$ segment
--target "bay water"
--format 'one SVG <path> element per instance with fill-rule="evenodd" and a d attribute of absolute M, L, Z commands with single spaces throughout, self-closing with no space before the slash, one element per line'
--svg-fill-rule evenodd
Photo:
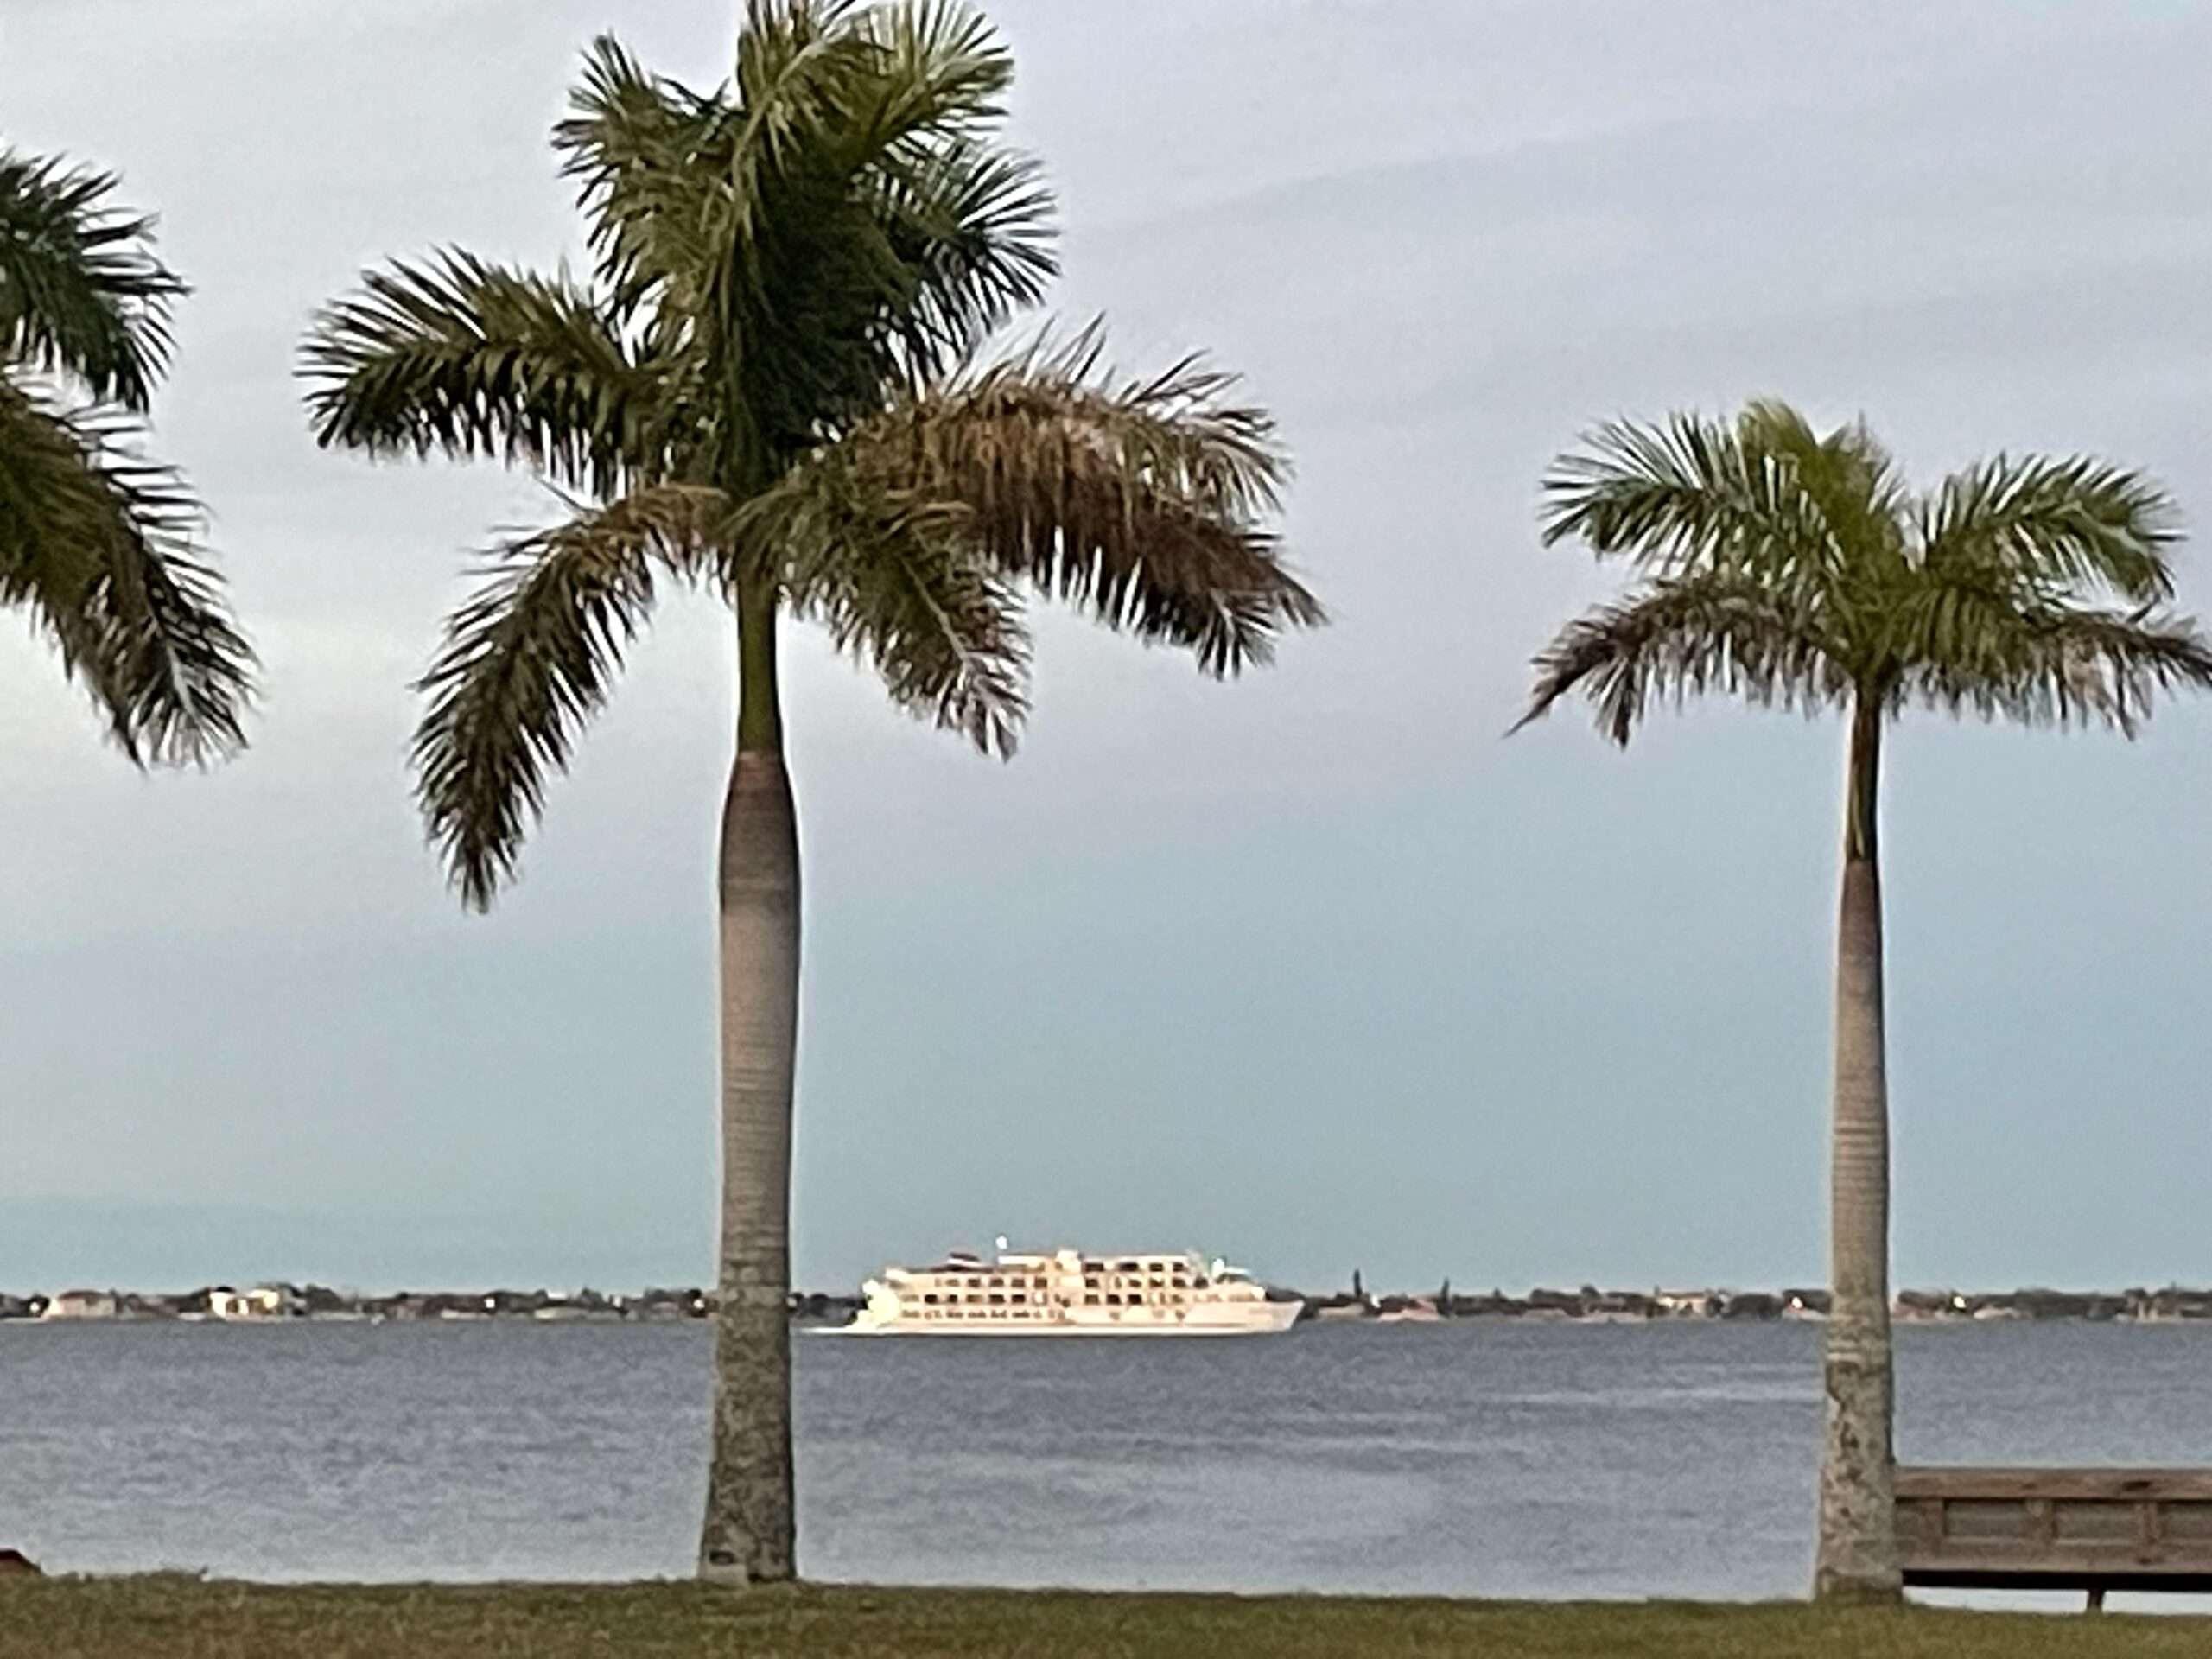
<path fill-rule="evenodd" d="M 1805 1325 L 1687 1322 L 1620 1325 L 1467 1320 L 1432 1325 L 1311 1325 L 1279 1338 L 1198 1340 L 839 1339 L 804 1332 L 794 1342 L 804 1573 L 812 1578 L 882 1582 L 1583 1597 L 1765 1598 L 1802 1594 L 1809 1575 L 1819 1421 L 1819 1331 Z M 626 1579 L 687 1573 L 702 1491 L 709 1333 L 701 1326 L 487 1324 L 0 1325 L 0 1537 L 58 1571 L 107 1572 L 172 1567 L 268 1580 Z M 2212 1465 L 2212 1326 L 1976 1324 L 1899 1329 L 1899 1454 L 1919 1462 Z"/>

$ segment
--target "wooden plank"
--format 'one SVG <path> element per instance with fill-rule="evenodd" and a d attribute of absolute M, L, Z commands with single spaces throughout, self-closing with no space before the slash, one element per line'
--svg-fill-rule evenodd
<path fill-rule="evenodd" d="M 2024 1532 L 2031 1542 L 2046 1549 L 2055 1548 L 2057 1543 L 2056 1522 L 2056 1504 L 2050 1497 L 2037 1497 L 2027 1500 L 2024 1505 L 2029 1520 Z"/>
<path fill-rule="evenodd" d="M 2138 1500 L 2212 1501 L 2212 1468 L 2082 1468 L 2042 1469 L 2007 1467 L 1900 1466 L 1896 1474 L 1896 1493 L 1900 1499 Z"/>
<path fill-rule="evenodd" d="M 1897 1530 L 1901 1549 L 1909 1554 L 1939 1550 L 1943 1544 L 1945 1530 L 1944 1504 L 1941 1499 L 1899 1500 L 1895 1508 Z"/>

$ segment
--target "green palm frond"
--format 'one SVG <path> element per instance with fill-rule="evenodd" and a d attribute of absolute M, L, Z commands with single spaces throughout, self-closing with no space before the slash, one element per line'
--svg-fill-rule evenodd
<path fill-rule="evenodd" d="M 780 209 L 803 204 L 851 229 L 858 207 L 850 187 L 872 157 L 867 120 L 887 69 L 883 52 L 864 28 L 849 26 L 856 9 L 838 0 L 748 0 L 747 22 L 739 39 L 734 76 L 734 117 L 727 188 L 731 208 L 728 232 L 715 240 L 714 282 L 724 291 L 719 309 L 734 339 L 742 342 L 748 308 L 792 274 L 775 269 L 788 254 L 785 238 L 796 237 L 799 246 L 823 246 L 823 228 Z M 842 264 L 883 266 L 878 251 L 839 245 Z M 836 274 L 836 287 L 851 281 L 850 269 Z"/>
<path fill-rule="evenodd" d="M 862 126 L 868 185 L 878 192 L 877 209 L 897 257 L 915 272 L 918 286 L 902 334 L 911 371 L 918 378 L 931 376 L 966 359 L 978 344 L 1020 309 L 1037 302 L 1057 270 L 1053 199 L 1035 159 L 1005 148 L 995 131 L 1005 116 L 1002 99 L 1014 78 L 1013 57 L 980 12 L 952 0 L 918 0 L 866 13 L 861 24 L 880 45 L 886 62 Z"/>
<path fill-rule="evenodd" d="M 1618 421 L 1586 432 L 1580 447 L 1559 456 L 1542 481 L 1541 533 L 1546 545 L 1579 537 L 1600 557 L 1621 556 L 1655 574 L 1728 565 L 1820 575 L 1833 568 L 1837 555 L 1830 526 L 1815 497 L 1801 486 L 1785 446 L 1768 441 L 1774 434 L 1751 421 L 1735 428 L 1683 413 L 1656 424 Z M 1770 414 L 1764 425 L 1779 426 Z"/>
<path fill-rule="evenodd" d="M 1820 557 L 1800 567 L 1815 571 L 1825 581 L 1837 580 L 1850 565 L 1856 579 L 1893 570 L 1907 558 L 1907 495 L 1893 457 L 1862 420 L 1853 420 L 1821 436 L 1801 412 L 1777 399 L 1752 399 L 1735 423 L 1735 436 L 1754 474 L 1796 490 L 1800 499 L 1794 510 L 1800 536 L 1818 539 Z"/>
<path fill-rule="evenodd" d="M 60 614 L 78 607 L 107 573 L 119 518 L 117 501 L 104 478 L 100 445 L 63 411 L 0 375 L 0 604 L 31 606 L 41 615 Z"/>
<path fill-rule="evenodd" d="M 610 39 L 594 43 L 569 119 L 556 132 L 568 172 L 581 181 L 601 276 L 622 306 L 644 305 L 665 329 L 682 328 L 710 383 L 730 385 L 746 419 L 718 437 L 730 460 L 760 474 L 876 405 L 894 380 L 936 373 L 1040 294 L 1052 273 L 1051 200 L 1033 163 L 989 140 L 1012 62 L 986 23 L 966 7 L 926 3 L 868 9 L 787 3 L 754 6 L 739 49 L 734 103 L 702 96 L 646 71 Z"/>
<path fill-rule="evenodd" d="M 481 910 L 515 869 L 526 831 L 541 812 L 546 773 L 564 770 L 579 729 L 603 706 L 626 647 L 651 613 L 660 574 L 696 580 L 713 574 L 713 543 L 729 512 L 717 491 L 664 484 L 643 489 L 601 508 L 580 507 L 560 526 L 512 537 L 492 553 L 486 583 L 451 618 L 442 649 L 419 687 L 430 699 L 413 742 L 419 798 L 429 831 L 467 904 Z"/>
<path fill-rule="evenodd" d="M 715 326 L 708 346 L 758 420 L 758 452 L 776 466 L 879 408 L 893 386 L 942 374 L 1021 306 L 1034 302 L 1052 273 L 1051 200 L 1033 162 L 1004 148 L 997 137 L 1013 61 L 984 20 L 965 6 L 914 0 L 861 10 L 793 4 L 757 7 L 740 53 L 737 94 L 745 121 L 734 141 L 735 217 L 727 254 L 715 262 L 707 281 L 708 308 Z"/>
<path fill-rule="evenodd" d="M 1931 580 L 1897 610 L 1893 632 L 1897 658 L 1906 665 L 1897 681 L 1894 701 L 1916 699 L 1934 709 L 2035 726 L 2109 725 L 2131 736 L 2151 713 L 2157 696 L 2188 689 L 2212 689 L 2212 653 L 2192 619 L 2149 606 L 2129 611 L 2051 601 L 2024 583 L 2012 588 L 1946 578 Z"/>
<path fill-rule="evenodd" d="M 1279 632 L 1325 620 L 1319 604 L 1285 567 L 1262 517 L 1275 507 L 1288 467 L 1264 411 L 1231 401 L 1235 378 L 1191 359 L 1150 379 L 1119 380 L 1102 369 L 1100 339 L 1090 331 L 1064 347 L 1039 346 L 904 397 L 843 441 L 856 473 L 881 486 L 959 507 L 963 533 L 985 559 L 1119 630 L 1192 649 L 1203 671 L 1221 677 L 1268 659 Z"/>
<path fill-rule="evenodd" d="M 738 38 L 734 79 L 734 101 L 741 124 L 735 144 L 735 194 L 748 206 L 760 198 L 764 179 L 810 168 L 822 155 L 842 149 L 849 162 L 861 137 L 852 116 L 872 105 L 888 67 L 860 7 L 854 0 L 747 0 L 747 22 Z"/>
<path fill-rule="evenodd" d="M 1007 114 L 1001 100 L 1014 81 L 1013 55 L 982 13 L 962 0 L 903 0 L 902 3 L 880 4 L 855 16 L 856 34 L 874 45 L 879 55 L 867 85 L 868 100 L 859 130 L 862 143 L 874 148 L 908 145 L 1001 119 Z"/>
<path fill-rule="evenodd" d="M 1755 704 L 1815 709 L 1847 698 L 1851 686 L 1812 619 L 1795 612 L 1766 585 L 1737 573 L 1720 570 L 1662 578 L 1569 623 L 1537 658 L 1532 703 L 1514 730 L 1541 718 L 1560 699 L 1579 691 L 1592 702 L 1599 730 L 1611 741 L 1624 747 L 1655 700 L 1680 703 L 1712 690 L 1741 696 Z"/>
<path fill-rule="evenodd" d="M 872 663 L 896 704 L 944 729 L 963 733 L 982 751 L 1011 756 L 1027 708 L 1028 639 L 1019 597 L 997 571 L 974 554 L 959 509 L 873 486 L 832 461 L 808 470 L 796 486 L 760 498 L 739 516 L 738 535 L 779 563 L 778 582 L 794 615 L 823 623 L 837 646 Z"/>
<path fill-rule="evenodd" d="M 614 494 L 653 463 L 670 404 L 677 391 L 675 365 L 639 362 L 625 341 L 619 318 L 563 275 L 546 278 L 493 265 L 451 251 L 421 267 L 397 263 L 365 275 L 363 289 L 321 310 L 302 352 L 309 413 L 319 443 L 357 448 L 372 454 L 445 453 L 527 462 L 562 483 L 603 496 Z"/>
<path fill-rule="evenodd" d="M 891 153 L 877 173 L 882 200 L 879 211 L 895 254 L 916 273 L 914 298 L 901 334 L 910 375 L 925 378 L 966 359 L 981 342 L 1020 311 L 1039 302 L 1057 270 L 1053 197 L 1035 160 L 982 142 L 963 139 L 925 149 L 918 155 Z"/>
<path fill-rule="evenodd" d="M 719 209 L 727 214 L 736 116 L 721 103 L 649 72 L 612 35 L 601 35 L 587 50 L 582 78 L 571 96 L 569 115 L 553 130 L 563 175 L 576 181 L 600 279 L 626 312 L 658 289 L 675 288 L 679 306 L 696 302 L 696 286 L 710 263 Z"/>
<path fill-rule="evenodd" d="M 0 357 L 79 381 L 90 397 L 140 413 L 147 408 L 170 350 L 169 308 L 187 288 L 150 251 L 154 219 L 114 205 L 115 175 L 0 149 Z"/>
<path fill-rule="evenodd" d="M 1999 456 L 1948 477 L 1922 505 L 1918 531 L 1931 568 L 1982 563 L 2018 569 L 2055 588 L 2097 588 L 2134 603 L 2170 599 L 2175 588 L 2166 555 L 2179 541 L 2182 528 L 2174 502 L 2156 483 L 2142 475 L 2094 459 Z"/>
<path fill-rule="evenodd" d="M 106 720 L 112 740 L 136 764 L 200 764 L 244 747 L 243 716 L 252 694 L 253 654 L 224 604 L 219 580 L 200 550 L 201 511 L 178 474 L 137 452 L 136 425 L 119 414 L 60 410 L 0 376 L 0 605 L 21 606 L 60 651 L 66 671 L 83 683 Z"/>

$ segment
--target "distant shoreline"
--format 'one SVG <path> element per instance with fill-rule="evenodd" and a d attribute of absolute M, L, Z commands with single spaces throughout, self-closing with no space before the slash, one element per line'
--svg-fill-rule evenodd
<path fill-rule="evenodd" d="M 0 1295 L 0 1323 L 418 1323 L 422 1322 L 668 1323 L 710 1317 L 715 1294 L 698 1287 L 652 1287 L 636 1293 L 499 1289 L 367 1294 L 272 1281 L 244 1290 L 217 1285 L 175 1294 L 86 1288 Z M 1826 1290 L 1802 1287 L 1777 1291 L 1533 1289 L 1523 1295 L 1456 1294 L 1447 1285 L 1430 1294 L 1306 1293 L 1280 1287 L 1270 1294 L 1306 1303 L 1300 1321 L 1427 1324 L 1464 1319 L 1591 1324 L 1823 1320 L 1830 1302 Z M 1898 1324 L 1967 1324 L 2005 1321 L 2151 1324 L 2212 1323 L 2212 1290 L 2171 1287 L 2156 1290 L 2068 1292 L 2040 1288 L 1974 1294 L 1950 1290 L 1905 1290 L 1894 1300 L 1893 1316 Z M 790 1312 L 797 1323 L 842 1323 L 861 1305 L 856 1294 L 794 1292 Z"/>

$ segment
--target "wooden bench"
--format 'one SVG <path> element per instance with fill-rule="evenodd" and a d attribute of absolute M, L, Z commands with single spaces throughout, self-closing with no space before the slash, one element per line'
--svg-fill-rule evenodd
<path fill-rule="evenodd" d="M 2212 1470 L 1900 1467 L 1896 1477 L 1896 1520 L 1905 1584 L 1926 1587 L 2085 1590 L 2089 1611 L 2100 1611 L 2109 1589 L 2212 1592 Z"/>

